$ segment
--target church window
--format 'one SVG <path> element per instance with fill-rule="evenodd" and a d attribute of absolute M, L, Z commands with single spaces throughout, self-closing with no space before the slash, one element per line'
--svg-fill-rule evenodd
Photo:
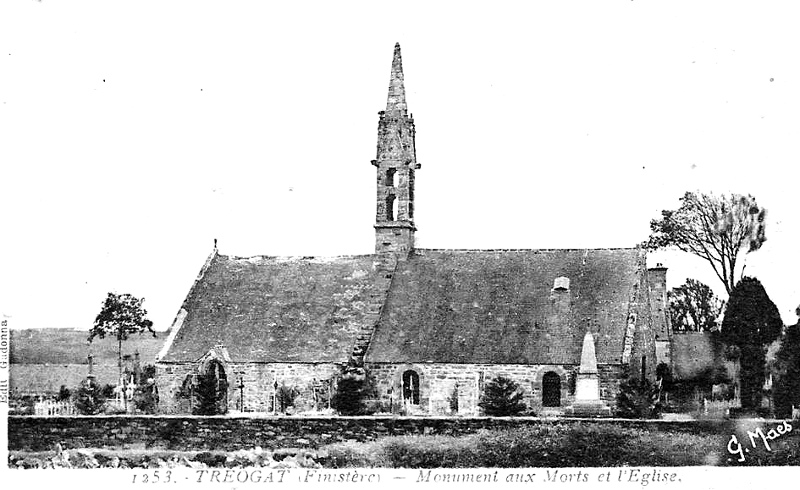
<path fill-rule="evenodd" d="M 642 356 L 641 363 L 641 379 L 643 383 L 646 379 L 646 356 Z"/>
<path fill-rule="evenodd" d="M 542 405 L 545 407 L 559 407 L 561 404 L 561 380 L 559 375 L 556 372 L 550 371 L 545 373 L 542 380 Z"/>
<path fill-rule="evenodd" d="M 413 405 L 419 405 L 420 394 L 419 385 L 419 375 L 413 370 L 406 370 L 402 376 L 402 392 L 404 401 Z"/>
<path fill-rule="evenodd" d="M 396 169 L 392 168 L 386 170 L 385 179 L 385 185 L 388 186 L 392 187 L 396 187 Z"/>
<path fill-rule="evenodd" d="M 397 204 L 396 199 L 394 194 L 391 194 L 386 197 L 386 221 L 394 221 L 397 214 L 396 215 Z"/>

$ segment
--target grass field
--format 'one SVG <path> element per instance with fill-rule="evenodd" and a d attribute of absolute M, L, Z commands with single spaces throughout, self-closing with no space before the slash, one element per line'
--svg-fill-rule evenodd
<path fill-rule="evenodd" d="M 625 466 L 767 465 L 771 466 L 800 465 L 800 436 L 797 431 L 784 432 L 770 440 L 757 436 L 751 441 L 744 428 L 735 431 L 738 442 L 748 450 L 744 461 L 727 450 L 733 434 L 702 433 L 698 434 L 664 427 L 658 430 L 612 425 L 576 424 L 546 424 L 506 430 L 486 430 L 470 435 L 456 437 L 439 435 L 389 436 L 370 442 L 349 442 L 332 444 L 313 450 L 280 450 L 273 452 L 252 449 L 233 452 L 211 451 L 199 452 L 193 451 L 84 449 L 59 456 L 56 452 L 26 453 L 12 450 L 9 463 L 10 467 L 36 467 L 59 466 L 58 461 L 69 461 L 64 466 L 83 467 L 158 467 L 168 466 L 239 467 L 247 466 L 344 468 L 349 467 L 426 468 L 513 467 L 592 467 Z"/>
<path fill-rule="evenodd" d="M 463 437 L 425 436 L 388 437 L 369 443 L 338 443 L 323 448 L 318 459 L 325 467 L 404 467 L 408 468 L 463 467 L 558 467 L 649 466 L 730 465 L 726 445 L 730 436 L 663 431 L 655 432 L 639 429 L 608 426 L 547 425 L 509 430 L 487 431 Z M 750 464 L 800 464 L 797 458 L 800 438 L 793 438 L 793 448 L 789 448 L 790 457 L 786 457 L 786 447 L 750 458 Z"/>

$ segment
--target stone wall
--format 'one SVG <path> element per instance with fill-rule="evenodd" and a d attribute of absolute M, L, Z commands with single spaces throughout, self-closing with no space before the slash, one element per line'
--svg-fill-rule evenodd
<path fill-rule="evenodd" d="M 481 415 L 478 404 L 484 385 L 496 376 L 505 376 L 519 383 L 524 392 L 524 400 L 532 414 L 559 412 L 560 408 L 542 407 L 542 378 L 549 370 L 558 374 L 561 381 L 561 409 L 571 404 L 574 397 L 574 377 L 578 367 L 573 365 L 459 364 L 435 363 L 406 364 L 368 363 L 365 368 L 374 381 L 377 392 L 377 412 L 398 413 L 443 415 L 453 414 L 451 399 L 457 397 L 457 413 L 461 415 Z M 335 391 L 336 383 L 342 367 L 336 364 L 270 363 L 266 364 L 248 363 L 240 364 L 222 362 L 228 378 L 228 407 L 230 411 L 260 412 L 275 412 L 274 399 L 275 383 L 297 390 L 294 412 L 304 412 L 326 407 L 329 396 Z M 187 376 L 198 373 L 201 369 L 199 364 L 157 364 L 157 379 L 159 394 L 159 414 L 192 414 L 191 400 L 178 396 Z M 615 365 L 599 365 L 601 398 L 611 407 L 615 406 L 619 385 L 625 378 L 624 367 Z M 419 376 L 419 406 L 403 405 L 402 376 L 406 370 L 414 370 Z M 242 395 L 239 387 L 240 379 L 244 386 Z M 316 401 L 313 388 L 316 384 L 317 390 Z"/>
<path fill-rule="evenodd" d="M 335 388 L 335 380 L 341 371 L 341 366 L 333 363 L 232 363 L 217 359 L 222 363 L 227 376 L 228 386 L 228 411 L 262 412 L 274 412 L 275 385 L 284 386 L 297 392 L 294 410 L 300 412 L 313 410 L 327 400 L 329 391 L 327 387 Z M 159 413 L 168 414 L 191 414 L 191 404 L 189 399 L 178 395 L 188 375 L 200 373 L 200 363 L 196 364 L 157 364 L 157 384 L 159 392 Z M 317 389 L 316 403 L 314 389 L 315 385 Z M 240 381 L 244 388 L 240 389 Z"/>
<path fill-rule="evenodd" d="M 397 413 L 408 407 L 412 413 L 424 413 L 436 415 L 452 414 L 451 400 L 456 392 L 458 401 L 458 413 L 462 415 L 480 415 L 478 404 L 484 385 L 496 376 L 505 376 L 519 383 L 525 393 L 524 402 L 534 414 L 560 410 L 542 406 L 542 379 L 545 373 L 552 371 L 559 375 L 561 382 L 561 409 L 572 403 L 574 396 L 574 375 L 579 367 L 574 365 L 452 364 L 436 363 L 405 364 L 369 363 L 366 368 L 375 381 L 381 411 Z M 620 366 L 600 365 L 599 369 L 601 396 L 609 406 L 615 406 L 619 384 L 624 378 L 624 369 Z M 419 375 L 420 402 L 418 407 L 404 405 L 402 398 L 402 375 L 407 370 L 414 370 Z"/>
<path fill-rule="evenodd" d="M 620 390 L 620 385 L 628 376 L 628 369 L 621 365 L 598 365 L 598 369 L 600 381 L 600 395 L 602 400 L 610 407 L 615 408 L 617 396 Z"/>
<path fill-rule="evenodd" d="M 607 419 L 600 420 L 515 418 L 398 417 L 275 417 L 119 416 L 55 417 L 10 416 L 8 420 L 9 450 L 46 451 L 60 443 L 64 449 L 87 447 L 148 448 L 160 448 L 180 450 L 234 450 L 259 446 L 265 449 L 290 448 L 316 448 L 336 442 L 374 440 L 384 436 L 429 434 L 458 436 L 471 434 L 483 429 L 508 429 L 546 424 L 556 425 L 565 424 L 614 424 L 627 427 L 700 433 L 732 434 L 736 421 L 694 421 L 678 422 Z"/>

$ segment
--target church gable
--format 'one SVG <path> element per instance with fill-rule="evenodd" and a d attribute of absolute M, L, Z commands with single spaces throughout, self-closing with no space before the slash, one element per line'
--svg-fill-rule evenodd
<path fill-rule="evenodd" d="M 597 357 L 599 363 L 616 364 L 621 362 L 630 307 L 644 273 L 644 252 L 638 249 L 602 249 L 598 250 L 415 250 L 406 261 L 399 264 L 382 314 L 366 357 L 367 362 L 428 362 L 496 364 L 579 364 L 581 344 L 587 329 L 593 331 L 597 344 Z"/>
<path fill-rule="evenodd" d="M 347 362 L 359 333 L 374 313 L 374 298 L 383 293 L 377 289 L 379 272 L 377 258 L 370 256 L 321 258 L 307 257 L 262 257 L 242 258 L 217 255 L 212 260 L 208 268 L 192 289 L 184 303 L 185 317 L 161 362 L 195 362 L 217 346 L 225 346 L 232 362 L 293 362 L 308 363 Z"/>

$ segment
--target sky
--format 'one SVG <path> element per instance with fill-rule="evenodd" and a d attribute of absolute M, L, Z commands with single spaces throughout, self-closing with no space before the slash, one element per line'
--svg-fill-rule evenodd
<path fill-rule="evenodd" d="M 635 246 L 648 238 L 650 220 L 677 206 L 685 191 L 752 193 L 768 211 L 767 243 L 746 260 L 746 273 L 760 278 L 787 324 L 794 324 L 800 297 L 797 248 L 800 219 L 794 195 L 800 146 L 800 34 L 788 3 L 684 2 L 493 2 L 491 6 L 461 2 L 62 2 L 4 1 L 0 13 L 0 310 L 12 328 L 90 328 L 108 291 L 141 296 L 157 330 L 168 329 L 216 240 L 225 255 L 363 255 L 373 251 L 377 112 L 385 108 L 394 43 L 401 42 L 408 104 L 417 128 L 416 223 L 419 248 L 594 248 Z M 648 255 L 648 265 L 667 265 L 669 288 L 692 276 L 725 293 L 708 264 L 676 251 Z"/>

